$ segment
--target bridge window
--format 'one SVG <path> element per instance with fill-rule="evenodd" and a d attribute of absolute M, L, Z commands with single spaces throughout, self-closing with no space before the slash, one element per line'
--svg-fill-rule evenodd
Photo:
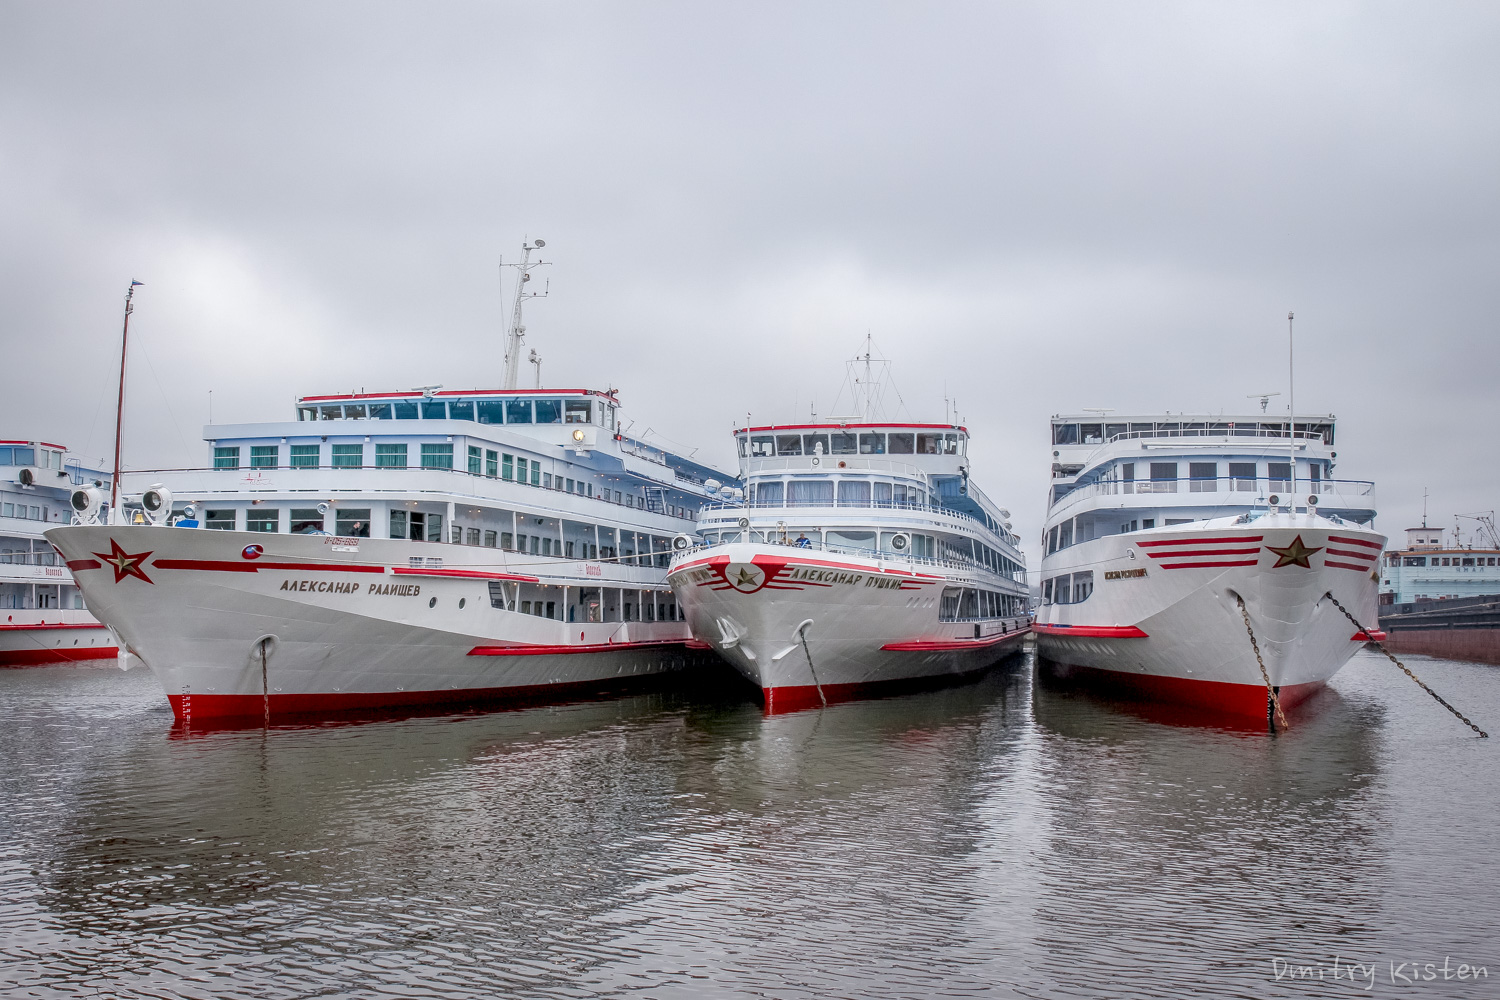
<path fill-rule="evenodd" d="M 579 423 L 586 424 L 592 422 L 591 402 L 587 400 L 567 400 L 565 404 L 565 422 L 571 424 Z"/>
<path fill-rule="evenodd" d="M 318 409 L 314 406 L 299 406 L 297 409 L 299 421 L 313 421 L 317 420 L 318 414 Z"/>
<path fill-rule="evenodd" d="M 393 415 L 393 409 L 391 404 L 387 403 L 371 403 L 368 408 L 370 419 L 392 419 Z"/>
<path fill-rule="evenodd" d="M 1123 423 L 1117 423 L 1115 424 L 1106 424 L 1105 429 L 1105 439 L 1107 441 L 1119 435 L 1127 433 L 1127 425 Z"/>
<path fill-rule="evenodd" d="M 800 434 L 776 435 L 776 444 L 777 454 L 781 456 L 796 456 L 802 454 L 802 440 Z"/>
<path fill-rule="evenodd" d="M 916 439 L 916 453 L 933 455 L 942 453 L 942 441 L 943 435 L 934 433 L 935 434 L 917 434 Z"/>
<path fill-rule="evenodd" d="M 505 402 L 506 424 L 527 424 L 532 423 L 532 402 L 528 399 L 510 399 Z"/>
<path fill-rule="evenodd" d="M 418 403 L 414 400 L 400 400 L 393 403 L 393 405 L 395 419 L 417 419 L 419 415 Z"/>
<path fill-rule="evenodd" d="M 535 401 L 535 422 L 539 424 L 562 423 L 562 401 L 554 399 L 540 399 Z"/>
<path fill-rule="evenodd" d="M 320 416 L 322 420 L 337 420 L 342 418 L 342 405 L 324 405 L 320 407 Z"/>
<path fill-rule="evenodd" d="M 1083 444 L 1097 444 L 1102 443 L 1102 438 L 1103 424 L 1082 424 L 1080 427 L 1080 432 Z"/>
<path fill-rule="evenodd" d="M 943 454 L 948 455 L 956 455 L 960 454 L 960 444 L 959 435 L 955 434 L 945 434 L 943 437 Z"/>
<path fill-rule="evenodd" d="M 1079 443 L 1079 427 L 1075 424 L 1053 424 L 1054 445 L 1071 445 Z"/>
<path fill-rule="evenodd" d="M 472 400 L 454 400 L 449 403 L 449 419 L 474 421 L 474 404 Z"/>
<path fill-rule="evenodd" d="M 831 433 L 830 438 L 831 453 L 835 455 L 849 455 L 858 454 L 858 435 L 851 433 Z"/>
<path fill-rule="evenodd" d="M 885 453 L 886 438 L 884 434 L 874 433 L 860 433 L 859 438 L 859 453 L 866 455 L 879 455 Z"/>
<path fill-rule="evenodd" d="M 501 400 L 480 400 L 475 403 L 477 422 L 483 424 L 502 424 L 504 420 L 504 411 L 505 403 Z"/>
<path fill-rule="evenodd" d="M 346 404 L 344 415 L 346 419 L 366 419 L 366 404 Z"/>
<path fill-rule="evenodd" d="M 445 419 L 447 415 L 447 405 L 445 401 L 433 399 L 423 399 L 420 404 L 421 419 Z"/>
<path fill-rule="evenodd" d="M 915 454 L 914 435 L 910 433 L 890 433 L 888 437 L 888 451 L 892 454 Z"/>
<path fill-rule="evenodd" d="M 804 436 L 803 441 L 804 455 L 829 455 L 829 436 L 825 434 L 809 434 Z"/>
<path fill-rule="evenodd" d="M 775 455 L 775 439 L 771 436 L 755 436 L 750 439 L 750 457 L 770 457 Z"/>
<path fill-rule="evenodd" d="M 407 445 L 403 443 L 376 443 L 376 468 L 399 468 L 403 469 L 407 467 Z"/>

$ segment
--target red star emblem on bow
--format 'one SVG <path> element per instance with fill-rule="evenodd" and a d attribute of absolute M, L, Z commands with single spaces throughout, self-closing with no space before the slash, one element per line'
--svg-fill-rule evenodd
<path fill-rule="evenodd" d="M 1279 568 L 1290 565 L 1311 569 L 1309 557 L 1322 549 L 1321 547 L 1306 547 L 1299 533 L 1289 546 L 1284 547 L 1264 546 L 1277 556 L 1278 560 L 1273 568 Z"/>
<path fill-rule="evenodd" d="M 120 583 L 127 577 L 134 576 L 150 584 L 155 584 L 143 571 L 143 562 L 153 553 L 149 551 L 135 554 L 130 554 L 121 549 L 116 540 L 111 537 L 110 542 L 112 552 L 108 554 L 97 552 L 93 553 L 114 571 L 114 583 Z"/>

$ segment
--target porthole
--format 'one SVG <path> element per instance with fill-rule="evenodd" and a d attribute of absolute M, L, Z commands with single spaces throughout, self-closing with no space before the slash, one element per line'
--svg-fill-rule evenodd
<path fill-rule="evenodd" d="M 466 605 L 466 598 L 460 598 L 458 605 L 458 609 L 463 609 Z"/>
<path fill-rule="evenodd" d="M 432 597 L 429 601 L 429 608 L 435 608 L 437 601 L 437 597 Z"/>

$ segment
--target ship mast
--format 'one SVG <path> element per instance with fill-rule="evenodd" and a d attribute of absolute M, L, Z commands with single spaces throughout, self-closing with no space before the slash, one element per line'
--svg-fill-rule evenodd
<path fill-rule="evenodd" d="M 1288 312 L 1289 353 L 1289 397 L 1290 415 L 1289 428 L 1290 474 L 1289 513 L 1295 513 L 1296 503 L 1296 457 L 1297 451 L 1295 433 L 1294 351 L 1293 328 L 1294 313 Z"/>
<path fill-rule="evenodd" d="M 530 255 L 533 250 L 539 250 L 545 246 L 545 241 L 538 239 L 523 242 L 523 253 L 520 261 L 507 264 L 501 259 L 501 267 L 509 266 L 515 268 L 518 274 L 512 311 L 507 336 L 502 389 L 517 389 L 519 367 L 522 363 L 520 352 L 525 333 L 525 327 L 521 316 L 524 299 L 547 296 L 550 284 L 540 293 L 526 292 L 526 285 L 531 279 L 530 270 L 548 263 L 540 260 L 532 261 Z"/>
<path fill-rule="evenodd" d="M 113 470 L 109 515 L 110 523 L 118 524 L 123 523 L 118 513 L 121 469 L 123 410 L 129 318 L 133 311 L 133 289 L 144 284 L 138 281 L 132 280 L 125 299 L 122 339 L 122 348 L 119 377 Z"/>

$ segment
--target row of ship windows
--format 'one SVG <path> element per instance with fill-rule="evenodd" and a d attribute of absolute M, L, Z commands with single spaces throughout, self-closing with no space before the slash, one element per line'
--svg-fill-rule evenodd
<path fill-rule="evenodd" d="M 298 421 L 353 419 L 445 419 L 474 421 L 484 424 L 592 424 L 597 414 L 600 424 L 613 428 L 613 407 L 600 404 L 596 410 L 591 400 L 554 399 L 455 400 L 422 399 L 385 402 L 331 404 L 303 404 L 298 407 Z"/>
<path fill-rule="evenodd" d="M 1062 605 L 1083 603 L 1092 594 L 1094 587 L 1093 571 L 1082 571 L 1069 574 L 1064 574 L 1043 580 L 1042 585 L 1042 605 L 1058 604 Z"/>
<path fill-rule="evenodd" d="M 10 499 L 13 494 L 7 494 L 5 500 L 0 505 L 0 516 L 27 520 L 46 521 L 50 520 L 50 510 L 48 506 L 16 502 Z"/>
<path fill-rule="evenodd" d="M 1497 566 L 1497 557 L 1453 557 L 1399 556 L 1401 566 L 1408 567 L 1448 566 L 1461 567 L 1481 567 L 1486 566 L 1493 567 Z M 1395 564 L 1397 556 L 1393 554 L 1387 558 L 1391 564 Z"/>
<path fill-rule="evenodd" d="M 1143 436 L 1287 436 L 1286 422 L 1195 422 L 1167 421 L 1163 422 L 1101 423 L 1062 423 L 1053 425 L 1053 445 L 1101 444 L 1110 439 L 1127 434 Z M 1333 445 L 1334 427 L 1330 424 L 1311 424 L 1297 423 L 1295 429 L 1298 434 L 1321 434 L 1326 445 Z"/>
<path fill-rule="evenodd" d="M 942 592 L 939 611 L 939 620 L 947 622 L 1020 616 L 1027 614 L 1026 601 L 1022 596 L 968 588 L 945 588 Z"/>
<path fill-rule="evenodd" d="M 467 457 L 467 473 L 591 497 L 596 497 L 595 483 L 542 471 L 542 462 L 469 445 Z M 376 448 L 374 469 L 409 469 L 408 445 L 403 443 L 378 443 Z M 420 469 L 452 470 L 454 459 L 452 444 L 423 443 L 420 447 Z M 332 444 L 331 469 L 366 469 L 364 444 Z M 290 469 L 320 469 L 320 444 L 290 445 Z M 279 445 L 250 446 L 249 469 L 277 469 L 280 461 Z M 241 448 L 237 446 L 214 447 L 214 469 L 219 470 L 241 469 Z M 633 493 L 600 487 L 600 498 L 630 507 L 646 509 L 646 498 Z M 686 506 L 666 504 L 666 512 L 678 517 L 691 518 L 693 513 Z"/>
<path fill-rule="evenodd" d="M 826 433 L 755 435 L 739 438 L 740 456 L 751 458 L 812 455 L 877 455 L 892 454 L 961 455 L 965 439 L 954 433 L 870 433 L 832 432 Z"/>
<path fill-rule="evenodd" d="M 33 446 L 0 446 L 0 466 L 29 466 L 62 470 L 64 453 L 60 451 L 47 449 L 39 449 Z"/>
<path fill-rule="evenodd" d="M 638 591 L 613 588 L 580 588 L 577 603 L 520 598 L 521 587 L 491 580 L 489 587 L 490 604 L 493 608 L 551 619 L 559 619 L 565 602 L 568 622 L 602 623 L 606 622 L 659 621 L 682 621 L 686 618 L 675 601 L 668 599 L 671 594 L 652 591 Z M 556 590 L 542 585 L 536 590 Z M 625 600 L 631 594 L 635 599 Z M 643 599 L 650 594 L 650 600 Z"/>
<path fill-rule="evenodd" d="M 887 530 L 880 532 L 855 528 L 788 527 L 783 525 L 769 531 L 736 529 L 701 532 L 703 538 L 708 545 L 750 541 L 870 555 L 909 555 L 921 558 L 943 558 L 966 565 L 982 565 L 1001 575 L 1019 579 L 1024 573 L 1024 567 L 994 549 L 970 538 L 963 539 L 961 544 L 947 537 Z M 906 549 L 897 549 L 894 541 L 900 535 L 909 539 Z"/>
<path fill-rule="evenodd" d="M 1227 491 L 1254 491 L 1257 487 L 1257 462 L 1229 462 L 1227 477 L 1220 477 L 1219 464 L 1215 462 L 1189 462 L 1187 480 L 1189 492 L 1218 492 L 1221 478 Z M 1151 462 L 1149 466 L 1150 480 L 1136 481 L 1136 463 L 1121 463 L 1110 471 L 1107 478 L 1125 485 L 1124 492 L 1130 492 L 1133 483 L 1136 492 L 1178 492 L 1179 462 Z M 1273 490 L 1290 488 L 1291 462 L 1267 462 L 1265 476 Z M 1307 481 L 1317 484 L 1323 478 L 1324 462 L 1313 462 L 1306 465 Z"/>
<path fill-rule="evenodd" d="M 758 480 L 750 485 L 750 502 L 759 506 L 782 506 L 801 507 L 834 505 L 836 496 L 838 506 L 869 506 L 873 504 L 892 503 L 924 505 L 927 500 L 926 490 L 905 483 L 846 478 L 838 480 L 797 477 L 786 481 L 772 481 Z"/>

